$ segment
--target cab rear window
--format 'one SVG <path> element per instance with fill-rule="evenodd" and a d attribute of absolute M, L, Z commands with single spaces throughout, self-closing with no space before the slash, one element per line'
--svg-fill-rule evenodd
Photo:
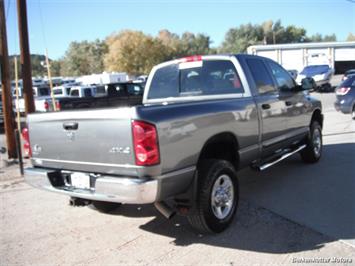
<path fill-rule="evenodd" d="M 227 60 L 209 60 L 197 62 L 176 64 L 174 64 L 161 68 L 156 71 L 151 83 L 149 91 L 148 99 L 161 98 L 194 96 L 204 95 L 237 94 L 244 92 L 239 76 L 232 62 Z"/>

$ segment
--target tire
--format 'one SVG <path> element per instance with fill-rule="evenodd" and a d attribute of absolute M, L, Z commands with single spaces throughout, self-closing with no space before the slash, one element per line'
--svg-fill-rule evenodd
<path fill-rule="evenodd" d="M 226 229 L 231 223 L 235 215 L 238 203 L 239 193 L 239 187 L 236 172 L 233 166 L 230 162 L 222 160 L 205 160 L 198 165 L 197 171 L 198 185 L 196 199 L 196 205 L 188 216 L 188 221 L 194 229 L 201 233 L 219 233 Z"/>
<path fill-rule="evenodd" d="M 109 213 L 113 211 L 118 208 L 121 204 L 121 203 L 108 202 L 100 201 L 92 201 L 92 205 L 100 212 L 105 213 Z"/>
<path fill-rule="evenodd" d="M 320 125 L 317 121 L 313 121 L 310 127 L 310 132 L 306 140 L 306 148 L 304 149 L 300 152 L 302 160 L 307 163 L 314 163 L 318 162 L 321 157 L 322 153 L 322 129 Z"/>
<path fill-rule="evenodd" d="M 354 121 L 355 119 L 355 104 L 352 109 L 351 116 Z"/>

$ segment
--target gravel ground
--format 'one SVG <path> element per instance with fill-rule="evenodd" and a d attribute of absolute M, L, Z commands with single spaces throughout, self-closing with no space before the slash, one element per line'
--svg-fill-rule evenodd
<path fill-rule="evenodd" d="M 253 205 L 245 200 L 241 200 L 237 218 L 229 229 L 221 234 L 212 236 L 195 234 L 187 223 L 184 217 L 176 216 L 171 220 L 166 220 L 150 205 L 124 205 L 112 214 L 102 214 L 90 207 L 69 207 L 67 197 L 33 189 L 21 180 L 4 182 L 0 185 L 1 214 L 0 225 L 2 229 L 0 236 L 0 265 L 71 265 L 76 264 L 89 265 L 167 265 L 269 265 L 292 264 L 293 260 L 305 258 L 333 258 L 354 259 L 354 248 L 281 217 L 263 208 Z"/>
<path fill-rule="evenodd" d="M 27 185 L 20 176 L 16 165 L 6 166 L 2 164 L 0 170 L 0 228 L 0 265 L 282 265 L 286 264 L 329 265 L 354 265 L 355 257 L 355 248 L 342 242 L 279 215 L 263 207 L 243 196 L 240 202 L 236 219 L 229 229 L 218 235 L 198 235 L 191 228 L 184 217 L 176 216 L 170 220 L 163 218 L 152 205 L 124 205 L 111 214 L 100 213 L 92 207 L 73 207 L 69 206 L 67 197 L 35 189 Z M 325 110 L 331 111 L 334 94 L 317 95 L 322 99 Z M 336 133 L 331 125 L 326 125 L 326 134 Z"/>

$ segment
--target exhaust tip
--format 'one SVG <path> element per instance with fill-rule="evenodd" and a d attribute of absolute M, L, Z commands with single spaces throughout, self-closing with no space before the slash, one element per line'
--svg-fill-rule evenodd
<path fill-rule="evenodd" d="M 155 202 L 154 205 L 156 208 L 165 218 L 170 219 L 177 213 L 174 210 L 164 202 Z"/>

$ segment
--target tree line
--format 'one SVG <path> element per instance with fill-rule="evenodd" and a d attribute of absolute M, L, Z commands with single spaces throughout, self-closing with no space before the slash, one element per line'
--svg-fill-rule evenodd
<path fill-rule="evenodd" d="M 133 75 L 148 74 L 153 66 L 161 62 L 190 55 L 203 54 L 230 53 L 245 53 L 248 46 L 262 44 L 272 44 L 318 42 L 336 41 L 335 34 L 322 36 L 320 33 L 308 37 L 304 28 L 291 25 L 287 26 L 283 26 L 280 20 L 274 22 L 271 20 L 260 24 L 243 24 L 239 26 L 228 30 L 222 43 L 219 47 L 211 47 L 212 41 L 208 35 L 200 33 L 195 34 L 190 32 L 186 32 L 180 35 L 171 32 L 165 29 L 160 31 L 157 36 L 151 36 L 140 31 L 126 30 L 113 33 L 105 39 L 92 41 L 71 42 L 63 57 L 58 60 L 51 60 L 51 64 L 52 76 L 77 76 L 108 71 L 126 72 Z M 40 55 L 32 55 L 32 66 L 33 76 L 41 76 L 45 75 L 46 71 L 43 65 L 44 57 Z M 347 40 L 350 41 L 355 41 L 355 35 L 350 33 Z"/>

